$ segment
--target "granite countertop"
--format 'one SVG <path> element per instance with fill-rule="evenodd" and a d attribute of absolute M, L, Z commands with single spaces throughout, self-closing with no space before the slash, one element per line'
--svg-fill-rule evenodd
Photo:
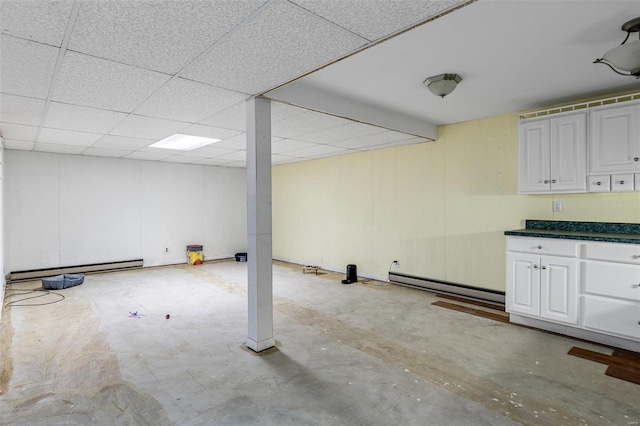
<path fill-rule="evenodd" d="M 526 220 L 526 228 L 515 230 L 505 231 L 504 235 L 515 236 L 566 239 L 607 242 L 634 244 L 640 244 L 640 224 L 620 223 L 588 222 L 542 221 L 531 220 Z"/>

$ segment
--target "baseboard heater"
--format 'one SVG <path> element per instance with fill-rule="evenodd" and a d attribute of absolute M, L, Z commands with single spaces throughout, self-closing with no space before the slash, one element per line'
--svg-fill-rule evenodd
<path fill-rule="evenodd" d="M 389 272 L 389 281 L 396 284 L 422 289 L 438 293 L 446 294 L 501 304 L 505 304 L 505 293 L 500 291 L 480 288 L 466 285 L 431 279 L 418 277 L 411 275 Z"/>
<path fill-rule="evenodd" d="M 40 279 L 62 274 L 93 273 L 117 271 L 131 269 L 142 268 L 143 264 L 143 259 L 121 261 L 71 266 L 52 268 L 38 269 L 12 272 L 9 274 L 8 281 L 11 282 Z"/>

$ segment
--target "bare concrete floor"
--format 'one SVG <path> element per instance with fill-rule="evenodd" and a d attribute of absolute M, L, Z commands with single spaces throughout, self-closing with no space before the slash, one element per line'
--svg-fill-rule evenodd
<path fill-rule="evenodd" d="M 4 310 L 1 326 L 0 424 L 7 425 L 421 425 L 593 424 L 636 425 L 640 423 L 640 386 L 603 375 L 607 366 L 567 355 L 573 345 L 611 353 L 601 347 L 431 306 L 436 297 L 426 292 L 376 282 L 342 285 L 340 274 L 304 275 L 301 267 L 278 262 L 274 264 L 274 321 L 279 350 L 261 357 L 241 349 L 246 336 L 246 263 L 214 262 L 195 267 L 177 266 L 87 276 L 84 285 L 60 291 L 66 298 L 60 303 L 34 307 L 11 307 Z M 10 286 L 14 289 L 40 287 L 39 281 Z M 143 314 L 140 319 L 128 317 L 133 310 Z M 56 300 L 53 295 L 32 302 Z"/>

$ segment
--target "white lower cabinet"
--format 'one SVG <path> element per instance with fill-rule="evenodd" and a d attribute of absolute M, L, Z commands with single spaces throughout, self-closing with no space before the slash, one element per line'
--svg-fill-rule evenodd
<path fill-rule="evenodd" d="M 605 298 L 587 296 L 583 296 L 583 327 L 586 329 L 640 341 L 640 304 L 627 301 Z"/>
<path fill-rule="evenodd" d="M 640 246 L 631 244 L 618 244 L 589 242 L 584 244 L 582 251 L 584 259 L 581 263 L 582 311 L 582 322 L 583 328 L 640 341 Z"/>
<path fill-rule="evenodd" d="M 578 323 L 577 264 L 577 258 L 513 252 L 507 252 L 507 261 L 506 307 L 508 312 L 515 313 L 560 323 L 574 325 Z M 519 245 L 523 247 L 531 245 L 533 251 L 544 246 L 537 240 L 532 240 L 531 244 Z M 554 252 L 553 240 L 545 239 L 544 245 L 549 251 Z M 566 245 L 566 241 L 559 241 L 558 252 L 562 253 Z M 520 244 L 511 244 L 512 247 Z"/>
<path fill-rule="evenodd" d="M 512 315 L 512 321 L 564 333 L 578 337 L 637 350 L 640 346 L 640 244 L 609 243 L 559 239 L 507 236 L 506 310 Z"/>

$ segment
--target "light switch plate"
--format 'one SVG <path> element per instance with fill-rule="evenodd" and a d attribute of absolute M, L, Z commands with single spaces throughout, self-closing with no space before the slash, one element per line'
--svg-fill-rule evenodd
<path fill-rule="evenodd" d="M 553 201 L 553 212 L 562 212 L 562 202 L 560 201 Z"/>

